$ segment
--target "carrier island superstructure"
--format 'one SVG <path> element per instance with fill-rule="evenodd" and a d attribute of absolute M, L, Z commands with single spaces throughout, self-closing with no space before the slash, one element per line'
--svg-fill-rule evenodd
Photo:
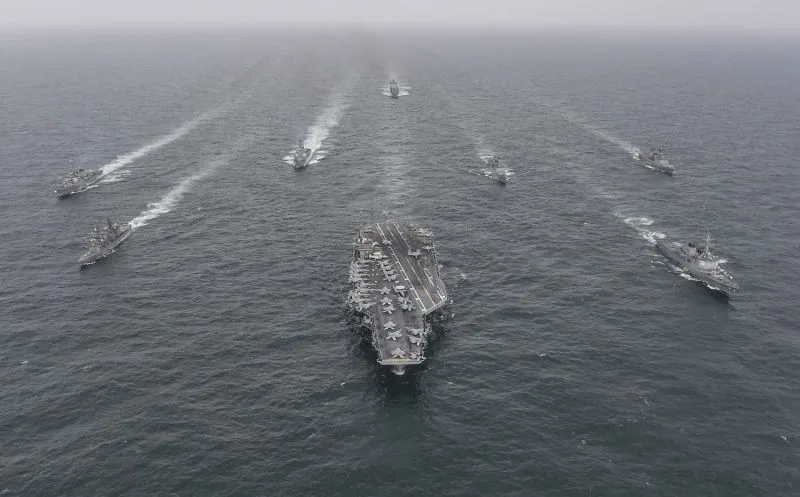
<path fill-rule="evenodd" d="M 391 367 L 396 374 L 403 374 L 406 367 L 418 365 L 425 361 L 425 348 L 432 328 L 425 317 L 444 306 L 447 300 L 447 292 L 439 273 L 432 231 L 409 224 L 403 225 L 391 222 L 364 225 L 359 229 L 355 243 L 349 278 L 351 289 L 348 295 L 348 305 L 358 317 L 361 325 L 369 329 L 371 333 L 372 344 L 377 353 L 379 364 Z"/>

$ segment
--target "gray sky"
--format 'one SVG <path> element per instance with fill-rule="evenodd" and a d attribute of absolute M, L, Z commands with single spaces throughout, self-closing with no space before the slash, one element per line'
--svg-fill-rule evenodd
<path fill-rule="evenodd" d="M 453 25 L 508 24 L 575 26 L 643 26 L 735 28 L 764 30 L 774 28 L 800 31 L 800 0 L 0 0 L 0 26 L 148 25 L 152 24 L 209 25 L 295 23 L 366 24 L 449 24 Z"/>

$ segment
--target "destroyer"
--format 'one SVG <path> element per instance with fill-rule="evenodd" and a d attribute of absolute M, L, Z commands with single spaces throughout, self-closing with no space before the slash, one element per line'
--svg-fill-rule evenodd
<path fill-rule="evenodd" d="M 680 242 L 657 240 L 657 247 L 667 258 L 676 263 L 687 272 L 706 286 L 727 296 L 733 295 L 739 288 L 733 278 L 721 265 L 724 261 L 711 252 L 710 245 L 710 235 L 707 234 L 705 246 L 701 247 L 691 242 L 685 244 Z"/>
<path fill-rule="evenodd" d="M 399 87 L 398 83 L 396 79 L 392 79 L 389 86 L 391 98 L 399 98 Z"/>
<path fill-rule="evenodd" d="M 86 253 L 81 256 L 78 262 L 83 267 L 94 263 L 106 257 L 115 251 L 117 247 L 129 237 L 132 232 L 132 228 L 130 224 L 126 224 L 122 226 L 107 220 L 107 224 L 102 228 L 95 227 L 90 234 L 88 249 Z"/>
<path fill-rule="evenodd" d="M 306 167 L 309 163 L 311 159 L 312 155 L 312 149 L 305 147 L 302 140 L 300 140 L 297 147 L 293 153 L 294 168 L 301 169 Z"/>
<path fill-rule="evenodd" d="M 425 359 L 425 346 L 432 327 L 425 317 L 444 306 L 447 298 L 447 292 L 440 276 L 431 231 L 408 224 L 403 226 L 395 222 L 362 226 L 357 235 L 349 278 L 351 287 L 346 304 L 356 315 L 362 325 L 370 330 L 372 345 L 377 352 L 379 364 L 391 367 L 396 374 L 403 374 L 406 367 L 422 364 Z"/>
<path fill-rule="evenodd" d="M 59 185 L 56 187 L 55 192 L 59 198 L 64 198 L 70 195 L 86 191 L 90 187 L 98 182 L 102 177 L 104 173 L 100 170 L 86 170 L 82 169 L 70 169 Z"/>
<path fill-rule="evenodd" d="M 663 148 L 660 146 L 658 150 L 651 148 L 646 154 L 641 151 L 637 151 L 636 158 L 642 162 L 647 166 L 655 170 L 666 174 L 673 175 L 675 172 L 675 166 L 671 164 L 665 159 L 663 157 Z"/>

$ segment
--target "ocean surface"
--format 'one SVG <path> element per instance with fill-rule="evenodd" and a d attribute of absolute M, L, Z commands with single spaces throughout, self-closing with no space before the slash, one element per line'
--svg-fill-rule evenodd
<path fill-rule="evenodd" d="M 0 493 L 4 496 L 701 496 L 800 496 L 800 182 L 800 41 L 756 36 L 580 33 L 181 31 L 7 32 L 0 36 Z M 353 237 L 361 219 L 410 221 L 433 228 L 451 303 L 434 324 L 436 334 L 423 369 L 399 378 L 378 366 L 366 338 L 353 329 L 344 304 Z M 742 291 L 727 302 L 668 264 L 653 245 L 657 238 L 702 241 L 708 231 Z M 109 219 L 134 225 L 133 236 L 111 257 L 82 271 L 76 266 L 91 226 Z M 59 201 L 52 188 L 70 166 L 105 170 L 103 183 L 84 193 Z M 516 173 L 506 187 L 470 173 L 487 153 L 501 153 Z M 634 160 L 634 151 L 660 145 L 678 173 L 671 178 Z M 285 160 L 299 139 L 316 152 L 310 167 L 297 173 Z M 387 98 L 388 80 L 395 75 L 404 91 L 399 99 Z"/>

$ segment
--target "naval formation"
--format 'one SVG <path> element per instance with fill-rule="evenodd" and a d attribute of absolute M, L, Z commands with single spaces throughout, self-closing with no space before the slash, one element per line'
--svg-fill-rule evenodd
<path fill-rule="evenodd" d="M 441 277 L 432 232 L 426 228 L 390 221 L 360 226 L 355 239 L 349 277 L 350 287 L 346 304 L 357 318 L 360 326 L 368 330 L 380 364 L 401 375 L 407 368 L 421 365 L 425 359 L 425 350 L 432 332 L 430 317 L 447 303 L 447 292 Z M 726 261 L 714 254 L 708 234 L 703 245 L 658 239 L 656 246 L 665 257 L 693 279 L 726 297 L 733 295 L 739 288 L 732 276 L 722 265 Z M 77 261 L 81 268 L 97 262 L 112 254 L 133 232 L 131 224 L 120 225 L 108 219 L 104 226 L 97 226 L 90 232 L 87 250 Z M 70 169 L 54 191 L 60 200 L 97 187 L 104 175 L 103 170 Z M 483 158 L 485 168 L 467 171 L 505 185 L 514 174 L 501 155 L 493 154 Z M 662 147 L 647 152 L 637 151 L 634 157 L 648 168 L 672 176 L 677 169 L 664 158 Z M 306 169 L 312 162 L 315 151 L 305 145 L 302 138 L 289 156 L 295 169 Z M 400 88 L 396 78 L 389 82 L 389 96 L 394 99 L 400 98 Z"/>

